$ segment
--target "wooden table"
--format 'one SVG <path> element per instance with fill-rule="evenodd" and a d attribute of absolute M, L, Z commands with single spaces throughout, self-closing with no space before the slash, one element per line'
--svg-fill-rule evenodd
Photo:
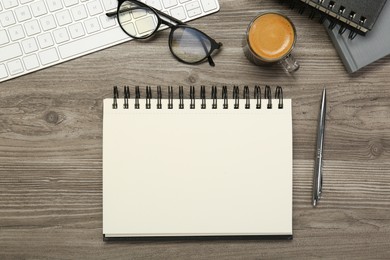
<path fill-rule="evenodd" d="M 221 12 L 189 23 L 224 43 L 222 51 L 215 58 L 216 68 L 207 65 L 190 66 L 179 63 L 171 55 L 168 48 L 168 31 L 162 32 L 150 42 L 130 42 L 0 84 L 0 258 L 94 258 L 148 258 L 182 259 L 197 258 L 343 258 L 388 258 L 390 254 L 390 95 L 389 87 L 390 56 L 352 75 L 347 74 L 324 28 L 273 0 L 253 1 L 220 0 Z M 102 239 L 102 99 L 112 96 L 112 85 L 186 86 L 184 95 L 189 96 L 189 85 L 221 86 L 227 84 L 231 95 L 233 85 L 280 85 L 284 87 L 284 97 L 293 99 L 294 173 L 293 229 L 294 241 L 136 242 L 105 243 Z M 278 9 L 284 11 L 295 23 L 299 37 L 294 53 L 301 65 L 301 69 L 293 75 L 287 75 L 278 67 L 256 67 L 245 59 L 242 49 L 242 41 L 248 22 L 262 9 Z M 317 122 L 321 92 L 325 85 L 328 91 L 328 104 L 324 170 L 324 197 L 316 210 L 311 205 L 312 182 Z"/>

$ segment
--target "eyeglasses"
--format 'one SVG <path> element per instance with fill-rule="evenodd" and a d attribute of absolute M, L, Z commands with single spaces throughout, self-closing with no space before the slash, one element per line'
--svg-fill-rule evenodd
<path fill-rule="evenodd" d="M 117 11 L 115 12 L 105 13 L 109 17 L 117 17 L 119 24 L 122 30 L 131 37 L 135 39 L 147 39 L 156 33 L 162 24 L 163 24 L 171 28 L 171 31 L 169 35 L 169 47 L 171 52 L 176 59 L 187 64 L 195 64 L 203 62 L 207 59 L 211 66 L 216 66 L 211 56 L 214 51 L 220 49 L 223 43 L 218 43 L 213 39 L 201 31 L 187 25 L 179 20 L 137 0 L 119 0 Z"/>

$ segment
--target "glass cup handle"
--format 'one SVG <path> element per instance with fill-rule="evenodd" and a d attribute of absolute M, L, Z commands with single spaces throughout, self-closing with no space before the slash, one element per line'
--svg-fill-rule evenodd
<path fill-rule="evenodd" d="M 292 73 L 298 70 L 300 66 L 299 64 L 291 54 L 290 54 L 286 56 L 286 57 L 279 61 L 279 64 L 281 64 L 283 68 L 284 68 L 286 72 L 291 73 Z"/>

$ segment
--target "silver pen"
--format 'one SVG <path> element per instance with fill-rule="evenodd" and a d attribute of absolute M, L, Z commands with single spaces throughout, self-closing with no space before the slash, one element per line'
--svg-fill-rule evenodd
<path fill-rule="evenodd" d="M 324 87 L 322 94 L 321 108 L 320 111 L 318 127 L 317 132 L 317 136 L 316 157 L 313 182 L 313 207 L 317 206 L 318 203 L 321 198 L 322 190 L 323 178 L 322 173 L 323 159 L 324 139 L 325 129 L 326 107 L 326 90 Z"/>

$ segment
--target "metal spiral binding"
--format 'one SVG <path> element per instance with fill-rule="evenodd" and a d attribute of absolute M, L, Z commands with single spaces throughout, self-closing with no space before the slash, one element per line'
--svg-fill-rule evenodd
<path fill-rule="evenodd" d="M 239 88 L 238 86 L 234 86 L 233 91 L 233 99 L 235 99 L 234 108 L 234 109 L 238 109 L 239 107 Z"/>
<path fill-rule="evenodd" d="M 173 109 L 173 90 L 172 86 L 168 86 L 168 109 Z"/>
<path fill-rule="evenodd" d="M 183 90 L 183 86 L 179 86 L 179 109 L 184 109 L 184 97 Z"/>
<path fill-rule="evenodd" d="M 140 107 L 139 101 L 140 99 L 140 90 L 139 86 L 136 86 L 135 93 L 135 109 L 139 109 Z"/>
<path fill-rule="evenodd" d="M 125 109 L 129 109 L 129 105 L 130 93 L 129 86 L 124 86 L 124 103 L 123 108 Z"/>
<path fill-rule="evenodd" d="M 211 97 L 213 101 L 212 105 L 212 109 L 217 109 L 217 88 L 216 86 L 212 86 L 212 93 Z"/>
<path fill-rule="evenodd" d="M 195 88 L 194 86 L 190 86 L 190 109 L 195 109 Z"/>
<path fill-rule="evenodd" d="M 347 27 L 343 25 L 341 25 L 339 30 L 338 32 L 341 36 L 347 29 Z M 354 17 L 353 16 L 353 13 L 350 13 L 349 18 L 351 21 Z M 340 15 L 344 13 L 345 11 L 345 9 L 343 10 L 340 9 L 339 12 Z M 347 25 L 351 24 L 350 23 L 348 20 Z"/>
<path fill-rule="evenodd" d="M 148 86 L 146 88 L 146 109 L 150 109 L 151 108 L 151 104 L 152 94 L 151 88 L 152 87 Z"/>
<path fill-rule="evenodd" d="M 261 90 L 259 86 L 255 86 L 254 89 L 254 99 L 256 99 L 256 109 L 261 109 Z"/>
<path fill-rule="evenodd" d="M 283 109 L 283 91 L 281 87 L 279 86 L 277 86 L 275 92 L 275 99 L 279 99 L 278 107 L 279 109 Z"/>
<path fill-rule="evenodd" d="M 223 109 L 228 109 L 228 97 L 227 86 L 223 86 L 222 93 L 222 98 L 224 101 L 223 105 Z"/>
<path fill-rule="evenodd" d="M 344 13 L 345 11 L 345 7 L 341 6 L 339 9 L 338 13 L 336 17 L 336 20 L 339 20 Z M 345 29 L 344 25 L 341 25 L 339 30 L 338 32 L 339 34 L 343 34 L 345 32 L 346 28 Z"/>
<path fill-rule="evenodd" d="M 270 86 L 267 85 L 265 88 L 265 99 L 268 99 L 267 109 L 272 109 L 272 99 L 271 90 Z"/>
<path fill-rule="evenodd" d="M 248 86 L 244 86 L 244 92 L 243 96 L 245 100 L 245 109 L 250 109 L 250 99 L 249 92 L 249 88 Z"/>
<path fill-rule="evenodd" d="M 329 20 L 330 24 L 329 22 L 328 28 L 329 30 L 333 30 L 337 24 L 337 22 L 336 21 L 332 19 L 333 20 Z"/>
<path fill-rule="evenodd" d="M 112 107 L 113 109 L 117 109 L 118 107 L 117 99 L 119 98 L 119 92 L 117 86 L 114 86 L 113 91 L 113 102 Z"/>
<path fill-rule="evenodd" d="M 206 109 L 206 97 L 205 86 L 201 86 L 201 89 L 200 96 L 202 100 L 201 107 L 201 109 Z"/>
<path fill-rule="evenodd" d="M 321 14 L 319 19 L 319 23 L 322 24 L 325 22 L 326 16 L 323 14 Z"/>
<path fill-rule="evenodd" d="M 262 104 L 261 93 L 261 87 L 256 84 L 253 95 L 256 109 L 261 109 Z M 278 109 L 284 109 L 283 98 L 283 87 L 277 86 L 275 90 L 275 97 L 278 101 Z M 271 86 L 265 86 L 264 98 L 267 99 L 267 109 L 272 109 L 273 106 Z M 250 90 L 248 86 L 244 86 L 243 91 L 243 98 L 245 101 L 245 109 L 250 109 L 251 95 Z M 240 86 L 234 86 L 233 89 L 234 109 L 239 109 L 240 95 Z M 217 109 L 218 98 L 217 91 L 218 90 L 217 86 L 212 86 L 211 93 L 212 105 L 212 109 Z M 124 86 L 124 98 L 123 109 L 129 109 L 130 90 L 128 86 Z M 119 95 L 118 86 L 113 86 L 113 98 L 112 109 L 118 109 L 118 103 Z M 223 109 L 228 109 L 228 90 L 227 86 L 223 86 L 222 89 Z M 149 85 L 146 88 L 146 109 L 151 109 L 152 89 Z M 201 109 L 206 109 L 206 86 L 201 86 L 200 96 L 201 100 Z M 135 86 L 135 109 L 140 109 L 140 101 L 141 95 L 139 86 Z M 196 98 L 194 86 L 190 86 L 190 109 L 195 109 L 195 100 Z M 173 87 L 168 85 L 168 109 L 173 109 Z M 179 85 L 179 109 L 184 109 L 184 87 Z M 161 86 L 157 86 L 157 109 L 162 109 L 162 93 Z"/>
<path fill-rule="evenodd" d="M 328 28 L 329 30 L 333 30 L 335 27 L 337 23 L 335 19 L 329 19 L 330 24 L 329 24 Z M 331 10 L 333 10 L 334 6 L 335 6 L 335 2 L 331 1 L 330 1 L 328 5 L 328 9 Z"/>
<path fill-rule="evenodd" d="M 162 102 L 161 104 L 162 97 L 161 86 L 157 86 L 157 109 L 162 109 Z"/>

